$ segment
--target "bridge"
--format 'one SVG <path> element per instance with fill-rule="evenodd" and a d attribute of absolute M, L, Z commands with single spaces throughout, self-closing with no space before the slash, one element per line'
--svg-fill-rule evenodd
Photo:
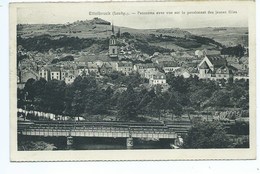
<path fill-rule="evenodd" d="M 126 138 L 126 144 L 129 148 L 133 146 L 133 138 L 139 138 L 162 139 L 171 139 L 175 140 L 179 137 L 177 136 L 187 133 L 190 127 L 190 123 L 185 122 L 183 123 L 168 124 L 162 123 L 133 122 L 93 122 L 79 121 L 75 122 L 65 121 L 18 121 L 18 134 L 29 136 L 33 136 L 56 137 L 60 136 L 67 137 L 67 144 L 72 145 L 73 141 L 73 137 L 111 137 L 115 138 L 119 137 L 122 138 Z"/>

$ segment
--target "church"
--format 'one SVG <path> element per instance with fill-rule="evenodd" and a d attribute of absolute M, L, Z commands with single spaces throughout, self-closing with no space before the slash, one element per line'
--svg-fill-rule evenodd
<path fill-rule="evenodd" d="M 114 26 L 112 23 L 112 32 L 109 42 L 109 51 L 108 53 L 110 58 L 113 59 L 118 59 L 118 44 L 117 37 L 115 35 L 114 30 Z M 120 35 L 120 29 L 118 32 L 118 35 Z"/>
<path fill-rule="evenodd" d="M 198 66 L 199 75 L 198 73 L 198 75 L 200 79 L 208 79 L 213 80 L 226 79 L 233 78 L 233 76 L 236 70 L 237 69 L 229 65 L 228 64 L 225 58 L 220 56 L 221 55 L 205 55 L 204 59 L 202 60 Z"/>

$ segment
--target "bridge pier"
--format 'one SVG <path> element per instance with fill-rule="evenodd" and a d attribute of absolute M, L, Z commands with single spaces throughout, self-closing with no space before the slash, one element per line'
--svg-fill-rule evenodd
<path fill-rule="evenodd" d="M 133 138 L 132 137 L 128 137 L 126 140 L 126 143 L 127 149 L 132 149 L 134 145 Z"/>
<path fill-rule="evenodd" d="M 68 136 L 67 139 L 67 146 L 72 146 L 73 144 L 73 137 L 72 136 Z"/>

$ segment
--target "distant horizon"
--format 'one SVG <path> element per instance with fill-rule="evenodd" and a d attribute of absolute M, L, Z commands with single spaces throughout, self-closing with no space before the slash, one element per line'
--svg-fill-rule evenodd
<path fill-rule="evenodd" d="M 111 3 L 46 3 L 32 4 L 32 6 L 24 6 L 18 9 L 17 10 L 17 23 L 22 24 L 61 24 L 72 23 L 78 20 L 90 20 L 97 17 L 110 22 L 117 26 L 118 26 L 136 29 L 151 29 L 174 28 L 179 28 L 186 29 L 184 28 L 229 27 L 248 27 L 248 7 L 244 6 L 242 2 L 223 5 L 215 4 L 212 2 L 207 4 L 206 2 L 194 4 L 185 3 L 185 7 L 180 3 L 171 2 L 165 3 L 160 2 L 152 3 L 118 3 L 115 2 Z M 163 12 L 165 14 L 151 14 L 151 13 Z M 221 12 L 225 11 L 226 13 L 215 14 L 217 12 Z M 171 12 L 172 14 L 167 14 L 167 12 Z M 215 12 L 211 14 L 208 12 Z M 174 14 L 176 12 L 180 14 Z"/>
<path fill-rule="evenodd" d="M 127 28 L 139 30 L 147 30 L 164 29 L 193 29 L 210 28 L 248 28 L 248 26 L 210 26 L 194 27 L 188 27 L 190 28 L 184 27 L 175 27 L 153 28 L 137 28 L 125 26 L 118 25 L 115 23 L 114 23 L 111 21 L 106 20 L 104 21 L 112 23 L 110 25 L 111 27 L 112 25 L 112 24 L 116 27 Z M 65 25 L 75 23 L 79 21 L 84 21 L 82 22 L 89 21 L 90 21 L 94 19 L 94 18 L 98 18 L 104 20 L 103 18 L 97 17 L 93 17 L 92 19 L 74 20 L 76 21 L 61 23 L 17 23 L 17 25 Z"/>

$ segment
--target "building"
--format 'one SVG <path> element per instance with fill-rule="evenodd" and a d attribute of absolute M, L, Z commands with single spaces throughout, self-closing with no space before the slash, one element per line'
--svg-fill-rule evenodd
<path fill-rule="evenodd" d="M 118 50 L 117 39 L 115 35 L 114 34 L 114 27 L 112 24 L 112 34 L 109 41 L 109 57 L 112 58 L 118 58 Z"/>
<path fill-rule="evenodd" d="M 174 75 L 177 76 L 183 76 L 185 78 L 189 78 L 191 75 L 187 69 L 181 67 L 179 68 L 174 71 Z"/>
<path fill-rule="evenodd" d="M 89 69 L 85 66 L 78 66 L 77 70 L 76 71 L 76 75 L 81 76 L 85 75 L 89 75 Z"/>
<path fill-rule="evenodd" d="M 121 72 L 126 75 L 128 75 L 133 72 L 133 67 L 132 62 L 121 61 L 123 62 L 118 62 L 117 65 L 117 71 Z"/>
<path fill-rule="evenodd" d="M 41 68 L 40 69 L 38 73 L 40 78 L 44 78 L 47 82 L 49 79 L 49 73 L 48 69 L 47 69 L 43 67 Z"/>
<path fill-rule="evenodd" d="M 18 77 L 18 82 L 20 83 L 24 83 L 28 81 L 26 80 L 32 79 L 30 78 L 37 80 L 39 79 L 39 77 L 38 73 L 33 71 L 34 70 L 27 69 L 25 69 L 20 72 L 20 77 Z"/>
<path fill-rule="evenodd" d="M 92 62 L 87 62 L 87 65 L 89 73 L 94 72 L 95 73 L 99 73 L 99 69 L 96 63 Z"/>
<path fill-rule="evenodd" d="M 95 60 L 93 63 L 97 65 L 99 69 L 103 64 L 104 62 L 101 60 Z"/>
<path fill-rule="evenodd" d="M 151 78 L 149 80 L 149 84 L 152 85 L 166 85 L 167 84 L 166 81 L 166 75 L 164 73 L 158 72 L 154 74 L 153 74 Z"/>
<path fill-rule="evenodd" d="M 73 83 L 76 78 L 76 76 L 72 74 L 69 74 L 66 78 L 65 76 L 65 80 L 64 80 L 66 84 L 70 84 Z"/>
<path fill-rule="evenodd" d="M 177 69 L 181 67 L 178 65 L 179 64 L 173 61 L 163 61 L 165 62 L 161 62 L 160 65 L 166 74 L 167 73 L 173 72 Z"/>
<path fill-rule="evenodd" d="M 234 76 L 233 74 L 233 78 L 234 82 L 236 80 L 242 80 L 249 81 L 249 75 L 248 70 L 244 70 L 240 71 L 235 72 Z"/>
<path fill-rule="evenodd" d="M 223 66 L 219 68 L 218 68 L 215 73 L 216 80 L 217 79 L 224 79 L 228 80 L 229 78 L 233 78 L 233 68 L 229 66 Z M 214 76 L 213 74 L 212 81 Z"/>
<path fill-rule="evenodd" d="M 156 68 L 155 70 L 151 69 L 152 70 L 147 70 L 144 74 L 144 78 L 148 79 L 152 78 L 154 74 L 158 73 L 159 72 Z"/>
<path fill-rule="evenodd" d="M 139 73 L 142 78 L 144 78 L 146 73 L 155 72 L 157 68 L 156 67 L 154 63 L 149 63 L 145 64 L 138 64 L 134 65 L 133 70 Z"/>
<path fill-rule="evenodd" d="M 213 55 L 209 56 L 205 56 L 205 57 L 200 63 L 198 66 L 198 71 L 199 71 L 198 75 L 200 79 L 208 79 L 213 80 L 226 79 L 233 78 L 233 76 L 237 71 L 238 69 L 228 64 L 225 58 L 220 56 L 221 55 Z"/>
<path fill-rule="evenodd" d="M 215 74 L 216 70 L 221 67 L 226 66 L 227 66 L 227 62 L 225 58 L 224 58 L 219 55 L 206 55 L 203 60 L 199 63 L 198 67 L 199 73 L 199 78 L 202 79 L 207 79 L 211 78 L 212 75 Z"/>
<path fill-rule="evenodd" d="M 202 58 L 206 56 L 207 52 L 205 49 L 203 50 L 196 50 L 195 53 L 196 58 Z"/>
<path fill-rule="evenodd" d="M 61 80 L 61 73 L 60 68 L 56 67 L 50 67 L 50 80 L 56 79 L 57 80 Z"/>
<path fill-rule="evenodd" d="M 112 73 L 113 69 L 112 65 L 108 62 L 104 62 L 102 66 L 100 68 L 100 74 L 103 75 Z"/>

